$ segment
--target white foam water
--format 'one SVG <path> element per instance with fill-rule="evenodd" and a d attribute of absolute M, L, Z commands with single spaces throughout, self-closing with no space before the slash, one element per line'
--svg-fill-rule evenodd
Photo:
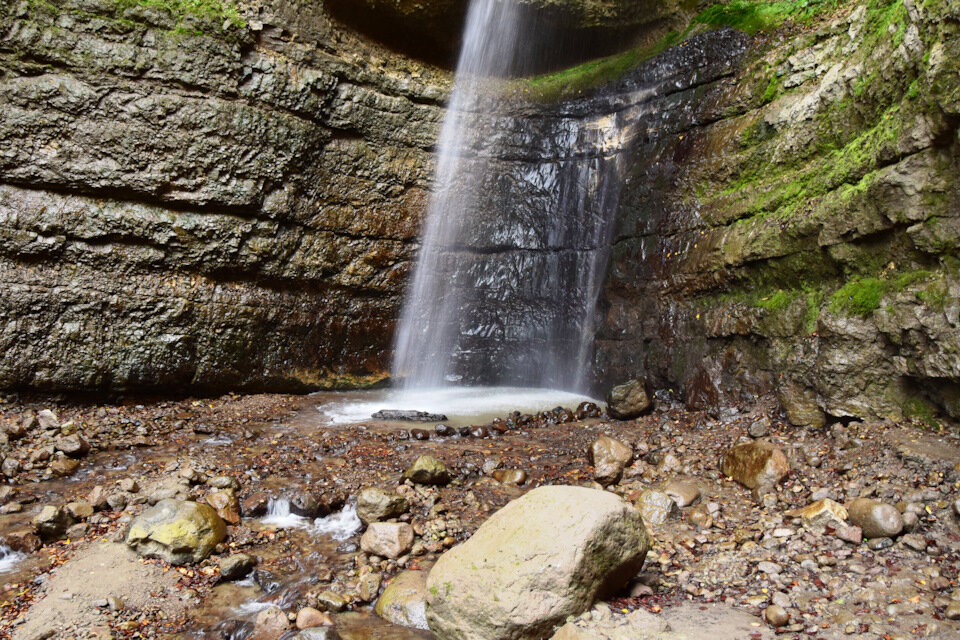
<path fill-rule="evenodd" d="M 329 515 L 323 518 L 316 519 L 313 524 L 312 531 L 318 534 L 328 535 L 337 541 L 343 541 L 348 539 L 357 533 L 362 526 L 362 522 L 357 515 L 355 504 L 349 504 L 340 511 Z"/>
<path fill-rule="evenodd" d="M 18 563 L 27 557 L 25 553 L 15 551 L 8 546 L 0 544 L 0 574 L 11 571 Z"/>
<path fill-rule="evenodd" d="M 358 532 L 362 524 L 356 513 L 356 505 L 352 503 L 348 504 L 341 510 L 324 517 L 312 519 L 291 513 L 289 499 L 278 498 L 269 500 L 267 514 L 260 519 L 260 524 L 280 529 L 306 529 L 317 535 L 327 535 L 337 541 L 347 540 Z"/>
<path fill-rule="evenodd" d="M 333 402 L 317 407 L 332 424 L 348 424 L 368 421 L 375 412 L 386 409 L 416 410 L 445 415 L 453 422 L 468 421 L 472 418 L 491 418 L 506 415 L 514 410 L 530 413 L 552 409 L 558 405 L 573 408 L 583 401 L 600 402 L 583 394 L 549 389 L 510 387 L 442 387 L 433 389 L 398 390 L 386 392 L 370 400 L 346 402 Z"/>
<path fill-rule="evenodd" d="M 271 499 L 268 503 L 267 512 L 260 520 L 261 524 L 281 529 L 303 528 L 309 527 L 310 519 L 292 513 L 290 507 L 290 500 L 282 498 Z"/>

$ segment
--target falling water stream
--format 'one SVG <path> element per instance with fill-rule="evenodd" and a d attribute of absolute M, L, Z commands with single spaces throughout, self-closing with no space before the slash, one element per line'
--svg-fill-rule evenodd
<path fill-rule="evenodd" d="M 544 388 L 583 392 L 589 390 L 598 297 L 607 265 L 614 215 L 621 181 L 620 155 L 611 143 L 619 138 L 618 118 L 587 119 L 557 115 L 530 125 L 496 86 L 522 69 L 528 57 L 545 58 L 551 39 L 538 37 L 536 11 L 522 10 L 517 0 L 472 0 L 453 92 L 440 137 L 435 191 L 429 205 L 420 253 L 397 332 L 393 373 L 405 391 L 461 386 Z"/>

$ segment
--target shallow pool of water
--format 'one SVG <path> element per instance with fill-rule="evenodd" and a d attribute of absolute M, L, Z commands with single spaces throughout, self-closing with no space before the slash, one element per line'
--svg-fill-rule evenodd
<path fill-rule="evenodd" d="M 420 411 L 447 416 L 447 423 L 455 426 L 486 423 L 497 417 L 504 417 L 511 412 L 534 413 L 562 406 L 573 409 L 583 401 L 601 402 L 583 394 L 549 389 L 513 387 L 451 387 L 445 388 L 414 390 L 385 390 L 351 393 L 320 393 L 315 395 L 319 403 L 317 407 L 323 419 L 330 424 L 350 424 L 369 421 L 374 413 L 383 410 L 393 410 Z"/>

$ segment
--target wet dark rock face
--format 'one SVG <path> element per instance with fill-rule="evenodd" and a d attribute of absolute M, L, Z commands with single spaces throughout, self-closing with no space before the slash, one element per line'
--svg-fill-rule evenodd
<path fill-rule="evenodd" d="M 241 26 L 196 20 L 185 31 L 164 11 L 122 11 L 110 3 L 8 3 L 0 11 L 0 254 L 0 387 L 48 389 L 298 389 L 370 383 L 385 377 L 391 336 L 431 174 L 431 149 L 449 79 L 445 74 L 389 56 L 334 26 L 318 4 L 265 3 L 258 19 Z"/>
<path fill-rule="evenodd" d="M 788 33 L 785 38 L 758 39 L 736 56 L 736 71 L 722 76 L 704 74 L 688 64 L 678 68 L 696 71 L 698 81 L 662 97 L 645 122 L 646 135 L 638 141 L 623 189 L 606 296 L 606 320 L 598 336 L 597 371 L 610 383 L 644 375 L 655 388 L 671 388 L 697 408 L 775 390 L 798 424 L 823 425 L 825 416 L 906 416 L 929 422 L 940 416 L 960 417 L 960 327 L 956 309 L 960 289 L 956 261 L 960 208 L 958 173 L 960 108 L 957 77 L 942 62 L 960 51 L 955 25 L 959 9 L 955 2 L 920 9 L 912 3 L 892 3 L 897 24 L 880 26 L 867 8 L 854 5 L 812 30 Z M 667 53 L 643 73 L 662 67 Z"/>

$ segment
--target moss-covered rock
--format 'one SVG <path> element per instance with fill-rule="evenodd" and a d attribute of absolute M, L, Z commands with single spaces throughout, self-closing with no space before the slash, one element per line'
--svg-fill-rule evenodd
<path fill-rule="evenodd" d="M 160 558 L 172 564 L 184 564 L 200 562 L 212 553 L 215 546 L 226 538 L 226 525 L 213 508 L 206 504 L 170 499 L 165 499 L 145 511 L 131 522 L 126 539 L 126 544 L 143 556 Z"/>

